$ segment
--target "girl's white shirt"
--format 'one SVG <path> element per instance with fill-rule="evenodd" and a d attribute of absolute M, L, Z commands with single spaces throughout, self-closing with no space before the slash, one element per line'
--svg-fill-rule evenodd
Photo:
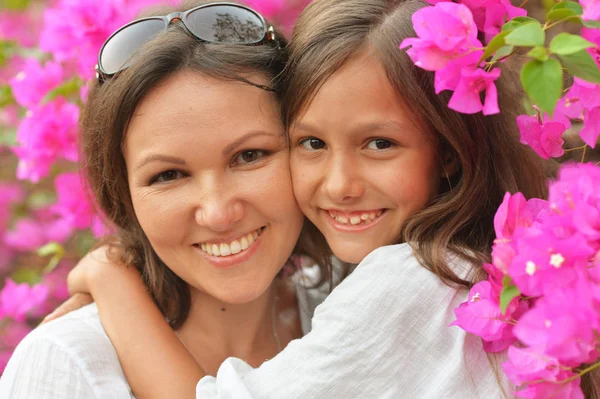
<path fill-rule="evenodd" d="M 419 265 L 407 244 L 379 248 L 371 254 L 317 307 L 312 323 L 312 331 L 303 338 L 292 342 L 277 356 L 255 370 L 239 359 L 230 358 L 223 363 L 216 377 L 205 377 L 197 384 L 197 399 L 231 398 L 235 399 L 260 398 L 411 398 L 502 398 L 497 376 L 503 375 L 501 370 L 494 371 L 481 346 L 481 341 L 458 328 L 447 326 L 454 320 L 453 309 L 467 298 L 468 292 L 447 287 L 434 275 Z M 34 330 L 17 347 L 0 381 L 0 398 L 24 399 L 91 398 L 133 398 L 115 351 L 101 325 L 96 306 L 92 304 Z M 299 288 L 298 294 L 301 316 L 306 316 L 325 296 L 324 290 L 307 290 Z M 454 262 L 455 267 L 463 267 L 461 274 L 469 269 L 464 263 Z M 308 318 L 304 317 L 303 327 L 309 328 Z"/>
<path fill-rule="evenodd" d="M 511 391 L 497 360 L 485 354 L 480 339 L 448 324 L 455 319 L 453 309 L 468 298 L 468 290 L 448 287 L 435 275 L 420 265 L 407 243 L 380 248 L 369 254 L 346 279 L 317 307 L 312 320 L 312 330 L 301 339 L 293 341 L 278 355 L 254 369 L 240 359 L 229 358 L 221 365 L 216 377 L 205 377 L 197 384 L 196 399 L 259 399 L 277 398 L 296 399 L 319 398 L 405 398 L 409 399 L 418 398 L 479 398 L 486 399 L 508 397 Z M 458 274 L 464 276 L 469 273 L 469 265 L 451 258 L 451 265 Z"/>

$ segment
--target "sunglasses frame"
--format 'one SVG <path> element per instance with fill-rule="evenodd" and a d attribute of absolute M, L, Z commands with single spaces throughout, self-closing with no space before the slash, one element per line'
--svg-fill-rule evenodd
<path fill-rule="evenodd" d="M 243 43 L 238 43 L 241 45 L 258 45 L 268 41 L 274 41 L 278 43 L 273 26 L 267 24 L 263 16 L 256 11 L 244 5 L 228 2 L 216 2 L 198 6 L 182 12 L 178 11 L 162 16 L 153 16 L 134 20 L 124 25 L 110 35 L 103 44 L 99 52 L 98 61 L 95 67 L 96 75 L 97 80 L 102 83 L 126 68 L 122 68 L 113 73 L 108 73 L 102 68 L 101 61 L 102 55 L 107 44 L 117 35 L 122 31 L 133 25 L 150 20 L 159 20 L 165 23 L 163 31 L 166 31 L 171 23 L 178 20 L 180 21 L 185 30 L 199 40 L 206 43 L 220 43 L 207 40 L 198 36 L 188 27 L 187 20 L 188 15 L 201 9 L 219 6 L 228 6 L 233 7 L 247 11 L 254 15 L 261 21 L 264 31 L 261 39 L 253 42 Z"/>

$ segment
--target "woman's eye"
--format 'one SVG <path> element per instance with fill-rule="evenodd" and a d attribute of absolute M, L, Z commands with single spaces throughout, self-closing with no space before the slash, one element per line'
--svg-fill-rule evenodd
<path fill-rule="evenodd" d="M 183 176 L 182 172 L 175 170 L 169 170 L 162 172 L 153 177 L 150 183 L 150 184 L 159 183 L 164 183 L 168 182 L 173 181 Z"/>
<path fill-rule="evenodd" d="M 325 142 L 319 139 L 315 138 L 308 138 L 300 141 L 299 144 L 300 145 L 306 149 L 312 151 L 324 149 L 326 146 Z"/>
<path fill-rule="evenodd" d="M 266 155 L 266 152 L 261 150 L 248 150 L 242 152 L 238 154 L 233 163 L 241 165 L 253 163 L 262 158 Z"/>
<path fill-rule="evenodd" d="M 366 147 L 369 149 L 378 150 L 384 150 L 390 148 L 395 145 L 390 141 L 385 139 L 374 139 L 369 142 Z"/>

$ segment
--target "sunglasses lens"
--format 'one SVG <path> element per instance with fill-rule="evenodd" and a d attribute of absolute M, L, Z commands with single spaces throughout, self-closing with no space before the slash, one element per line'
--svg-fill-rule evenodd
<path fill-rule="evenodd" d="M 100 54 L 99 61 L 99 65 L 102 71 L 107 74 L 114 74 L 128 66 L 132 55 L 145 43 L 158 33 L 165 29 L 165 22 L 160 19 L 146 19 L 130 25 L 114 34 L 105 44 Z"/>
<path fill-rule="evenodd" d="M 258 43 L 263 39 L 266 33 L 266 28 L 260 17 L 251 11 L 240 7 L 223 5 L 215 5 L 213 6 L 203 7 L 188 14 L 186 22 L 188 29 L 199 38 L 208 42 L 213 42 L 247 44 Z"/>

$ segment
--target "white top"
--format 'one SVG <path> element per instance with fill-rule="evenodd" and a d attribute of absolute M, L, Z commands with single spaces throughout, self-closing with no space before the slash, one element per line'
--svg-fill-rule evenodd
<path fill-rule="evenodd" d="M 498 380 L 508 387 L 498 363 L 486 356 L 479 338 L 467 334 L 458 327 L 448 327 L 454 319 L 453 309 L 468 298 L 468 290 L 451 288 L 443 284 L 435 275 L 419 265 L 407 243 L 376 249 L 338 286 L 316 310 L 312 322 L 312 331 L 301 339 L 293 341 L 278 355 L 254 369 L 239 359 L 229 358 L 221 365 L 216 377 L 205 377 L 197 385 L 197 399 L 233 398 L 237 399 L 378 398 L 420 398 L 476 398 L 489 399 L 503 397 Z M 469 267 L 464 263 L 452 261 L 451 265 L 461 275 L 465 275 Z"/>
<path fill-rule="evenodd" d="M 93 303 L 37 328 L 19 343 L 0 379 L 0 399 L 117 399 L 134 398 L 119 361 L 117 354 L 100 321 L 96 304 Z M 325 286 L 315 289 L 306 289 L 302 284 L 308 284 L 318 276 L 318 269 L 312 266 L 295 275 L 300 317 L 304 334 L 310 330 L 310 319 L 315 308 L 328 294 Z"/>

